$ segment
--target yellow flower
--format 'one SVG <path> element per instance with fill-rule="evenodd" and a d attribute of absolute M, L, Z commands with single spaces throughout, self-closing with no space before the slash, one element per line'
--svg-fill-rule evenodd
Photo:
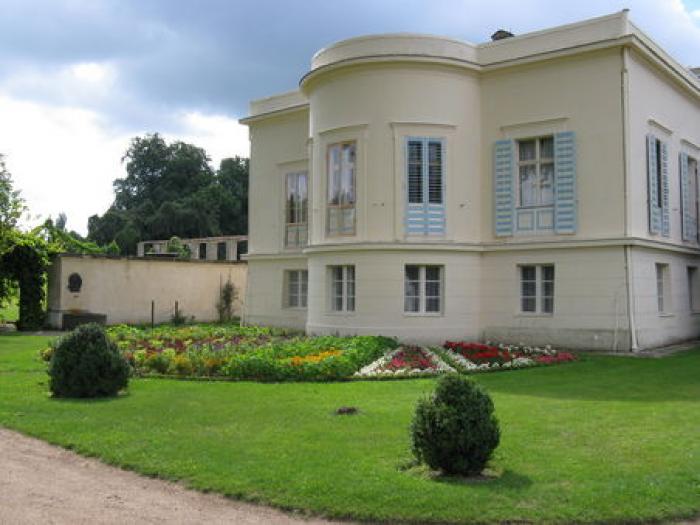
<path fill-rule="evenodd" d="M 341 355 L 343 351 L 335 348 L 330 349 L 318 353 L 305 356 L 295 356 L 291 358 L 290 363 L 294 366 L 299 366 L 305 363 L 318 363 L 330 357 Z"/>

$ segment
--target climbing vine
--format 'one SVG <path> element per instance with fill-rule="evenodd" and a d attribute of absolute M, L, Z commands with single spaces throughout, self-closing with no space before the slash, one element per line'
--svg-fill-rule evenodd
<path fill-rule="evenodd" d="M 68 233 L 56 228 L 51 220 L 47 220 L 44 224 L 29 232 L 13 230 L 7 234 L 4 251 L 0 255 L 0 298 L 4 298 L 11 289 L 19 288 L 19 320 L 16 327 L 23 331 L 40 329 L 45 325 L 46 273 L 53 257 L 60 253 L 113 253 L 113 246 L 100 247 L 93 243 L 77 239 Z"/>
<path fill-rule="evenodd" d="M 0 280 L 8 287 L 10 282 L 15 281 L 19 289 L 19 320 L 16 327 L 20 330 L 34 330 L 39 329 L 43 326 L 45 318 L 44 310 L 46 273 L 52 255 L 58 252 L 58 247 L 31 233 L 25 233 L 14 231 L 11 236 L 10 246 L 0 258 Z"/>

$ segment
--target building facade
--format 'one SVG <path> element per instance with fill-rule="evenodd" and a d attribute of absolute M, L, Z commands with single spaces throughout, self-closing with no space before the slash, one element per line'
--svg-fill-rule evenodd
<path fill-rule="evenodd" d="M 245 315 L 246 322 L 304 328 L 310 333 L 381 334 L 434 344 L 449 339 L 484 339 L 554 345 L 570 348 L 629 351 L 697 337 L 700 327 L 697 160 L 700 156 L 700 84 L 692 71 L 681 66 L 636 27 L 625 11 L 608 16 L 477 45 L 440 37 L 406 34 L 370 36 L 343 41 L 317 52 L 297 91 L 251 102 L 250 116 L 242 120 L 250 129 L 251 149 L 249 271 Z"/>
<path fill-rule="evenodd" d="M 240 261 L 242 257 L 247 251 L 247 236 L 220 236 L 218 237 L 209 237 L 201 238 L 181 239 L 181 243 L 188 248 L 190 254 L 190 258 L 194 260 L 223 261 Z M 169 240 L 150 240 L 137 243 L 137 257 L 145 257 L 151 255 L 155 256 L 168 255 L 168 250 Z"/>

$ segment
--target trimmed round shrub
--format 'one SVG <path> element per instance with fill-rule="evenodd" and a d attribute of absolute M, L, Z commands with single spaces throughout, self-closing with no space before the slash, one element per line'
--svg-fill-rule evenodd
<path fill-rule="evenodd" d="M 122 389 L 126 387 L 128 382 L 129 367 L 126 361 L 120 354 L 114 342 L 109 339 L 103 327 L 96 324 L 86 324 L 79 327 L 59 340 L 49 363 L 50 389 L 54 396 L 61 397 L 88 398 L 114 396 Z"/>
<path fill-rule="evenodd" d="M 472 381 L 456 374 L 450 374 L 440 378 L 433 396 L 419 400 L 411 426 L 412 450 L 418 461 L 426 463 L 430 468 L 452 475 L 476 475 L 482 472 L 500 441 L 500 432 L 491 398 L 482 388 Z"/>

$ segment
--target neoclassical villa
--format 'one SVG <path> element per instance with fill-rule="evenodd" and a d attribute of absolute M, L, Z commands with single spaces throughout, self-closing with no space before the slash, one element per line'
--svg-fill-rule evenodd
<path fill-rule="evenodd" d="M 499 30 L 490 42 L 476 45 L 448 38 L 409 34 L 368 36 L 342 41 L 317 52 L 297 91 L 251 102 L 250 115 L 242 120 L 250 129 L 251 151 L 249 271 L 246 322 L 304 328 L 310 333 L 383 334 L 423 342 L 441 342 L 447 339 L 485 339 L 555 345 L 570 348 L 628 351 L 667 344 L 700 336 L 700 246 L 698 242 L 698 160 L 700 156 L 700 83 L 692 71 L 679 64 L 629 20 L 627 10 L 612 15 L 518 36 Z"/>

